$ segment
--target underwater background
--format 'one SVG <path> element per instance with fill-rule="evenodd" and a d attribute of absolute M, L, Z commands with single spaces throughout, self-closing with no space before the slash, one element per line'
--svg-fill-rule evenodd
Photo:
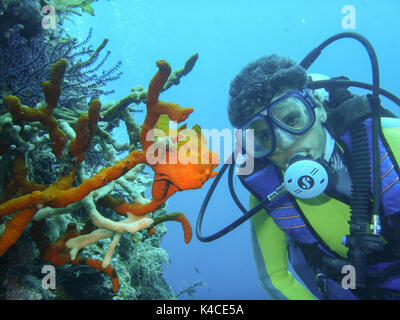
<path fill-rule="evenodd" d="M 123 77 L 112 84 L 117 96 L 125 94 L 134 83 L 147 84 L 155 69 L 154 62 L 158 59 L 165 59 L 169 61 L 173 69 L 180 67 L 189 56 L 198 52 L 199 58 L 193 70 L 179 85 L 162 94 L 161 100 L 178 102 L 181 106 L 196 108 L 189 120 L 200 124 L 202 128 L 217 129 L 231 128 L 227 115 L 228 92 L 230 82 L 243 66 L 261 56 L 274 53 L 290 57 L 299 63 L 309 51 L 334 34 L 347 31 L 354 31 L 366 37 L 374 47 L 378 57 L 381 79 L 381 87 L 398 95 L 400 67 L 399 60 L 400 44 L 399 29 L 400 4 L 397 0 L 371 1 L 289 1 L 248 0 L 188 1 L 119 0 L 115 1 L 102 1 L 93 4 L 96 16 L 86 16 L 75 19 L 76 25 L 69 27 L 71 33 L 84 37 L 89 27 L 94 26 L 93 40 L 98 37 L 97 43 L 104 37 L 110 38 L 109 46 L 114 58 L 122 61 Z M 165 278 L 175 292 L 183 289 L 200 280 L 205 285 L 196 287 L 195 299 L 269 299 L 259 282 L 251 247 L 249 221 L 222 238 L 210 243 L 202 243 L 194 236 L 191 242 L 187 245 L 181 241 L 180 227 L 171 223 L 167 226 L 169 231 L 160 245 L 169 252 L 171 263 L 165 270 Z M 371 83 L 371 68 L 367 53 L 360 43 L 351 39 L 343 39 L 328 47 L 311 67 L 308 72 L 322 73 L 331 77 L 343 75 L 355 80 Z M 232 200 L 224 177 L 215 192 L 206 212 L 202 233 L 208 235 L 217 231 L 238 217 L 241 213 Z M 205 194 L 211 184 L 211 180 L 200 190 L 193 190 L 178 194 L 168 200 L 168 210 L 184 212 L 194 227 Z M 346 14 L 341 12 L 344 5 L 352 5 L 356 11 L 356 29 L 343 29 L 342 21 Z M 247 193 L 237 181 L 236 186 L 243 203 L 247 203 Z M 384 105 L 390 108 L 391 103 L 382 98 Z M 182 295 L 181 300 L 189 296 Z"/>
<path fill-rule="evenodd" d="M 160 94 L 160 100 L 174 102 L 183 107 L 194 107 L 194 111 L 186 122 L 191 126 L 198 123 L 203 129 L 232 129 L 227 116 L 228 93 L 230 82 L 246 64 L 262 56 L 274 53 L 292 58 L 299 63 L 309 51 L 334 34 L 347 31 L 354 31 L 366 37 L 376 50 L 380 67 L 381 87 L 395 94 L 399 95 L 400 3 L 396 0 L 371 1 L 363 0 L 308 1 L 236 0 L 196 1 L 188 0 L 101 0 L 91 3 L 95 15 L 70 16 L 70 20 L 65 20 L 63 26 L 68 34 L 83 41 L 92 27 L 91 42 L 95 47 L 106 38 L 110 39 L 106 48 L 112 52 L 107 62 L 111 65 L 122 62 L 120 69 L 123 73 L 120 78 L 109 83 L 107 87 L 115 93 L 99 98 L 103 104 L 117 100 L 127 95 L 132 87 L 140 85 L 146 88 L 157 69 L 154 61 L 161 59 L 168 60 L 173 70 L 181 68 L 191 55 L 198 53 L 199 57 L 192 71 L 177 85 Z M 172 212 L 177 211 L 185 213 L 193 228 L 194 234 L 190 244 L 184 244 L 181 226 L 175 223 L 167 223 L 168 232 L 163 238 L 160 246 L 169 254 L 169 265 L 164 267 L 164 277 L 175 293 L 193 286 L 195 291 L 179 295 L 178 299 L 270 299 L 259 282 L 251 247 L 249 222 L 245 223 L 227 235 L 213 242 L 202 243 L 195 236 L 196 220 L 203 200 L 211 183 L 212 178 L 200 190 L 191 190 L 176 194 L 168 200 L 167 211 Z M 370 83 L 372 79 L 370 62 L 364 48 L 355 40 L 345 39 L 336 42 L 327 48 L 308 71 L 324 74 L 331 77 L 345 75 L 351 79 Z M 215 232 L 239 217 L 241 213 L 232 199 L 224 176 L 208 206 L 202 232 L 207 235 Z M 356 20 L 354 29 L 344 29 L 342 8 L 347 5 L 354 6 Z M 236 180 L 235 185 L 243 204 L 248 204 L 248 192 Z M 121 126 L 113 131 L 121 142 L 128 141 L 126 129 Z M 140 125 L 145 117 L 145 105 L 135 107 L 144 111 L 133 115 Z M 392 103 L 382 97 L 382 104 L 398 114 Z M 221 162 L 226 160 L 221 146 L 220 155 Z"/>

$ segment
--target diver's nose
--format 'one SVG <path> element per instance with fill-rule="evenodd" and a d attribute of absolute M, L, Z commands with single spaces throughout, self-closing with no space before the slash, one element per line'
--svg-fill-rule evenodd
<path fill-rule="evenodd" d="M 276 127 L 275 126 L 274 131 L 275 136 L 277 147 L 278 147 L 282 150 L 285 150 L 289 148 L 297 141 L 297 137 L 294 135 L 280 128 Z"/>

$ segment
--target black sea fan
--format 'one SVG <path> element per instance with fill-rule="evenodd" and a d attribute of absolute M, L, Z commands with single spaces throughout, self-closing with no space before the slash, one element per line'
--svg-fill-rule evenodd
<path fill-rule="evenodd" d="M 108 83 L 119 78 L 123 72 L 118 72 L 121 65 L 120 61 L 109 69 L 105 69 L 105 64 L 110 55 L 110 51 L 103 52 L 107 42 L 107 38 L 95 51 L 88 43 L 92 33 L 92 28 L 85 40 L 81 42 L 74 38 L 62 35 L 56 36 L 52 34 L 43 34 L 29 40 L 21 37 L 18 32 L 11 34 L 7 48 L 0 48 L 0 95 L 3 96 L 11 94 L 19 97 L 24 105 L 34 106 L 43 99 L 43 93 L 41 89 L 41 81 L 48 80 L 50 67 L 61 58 L 68 60 L 68 65 L 62 86 L 63 92 L 59 101 L 60 106 L 72 108 L 77 106 L 75 102 L 112 93 L 114 91 L 103 89 Z"/>

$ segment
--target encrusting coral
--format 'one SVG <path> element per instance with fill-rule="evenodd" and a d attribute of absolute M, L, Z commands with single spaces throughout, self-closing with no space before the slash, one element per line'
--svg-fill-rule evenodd
<path fill-rule="evenodd" d="M 124 232 L 133 234 L 142 229 L 148 229 L 152 234 L 156 225 L 165 221 L 177 221 L 182 224 L 186 244 L 191 240 L 191 227 L 184 214 L 177 212 L 155 218 L 151 218 L 151 213 L 162 206 L 168 198 L 178 191 L 199 188 L 209 179 L 216 175 L 215 169 L 219 163 L 218 156 L 207 148 L 207 143 L 196 124 L 190 134 L 184 125 L 176 131 L 169 129 L 165 123 L 171 121 L 182 122 L 193 112 L 193 108 L 183 108 L 176 104 L 159 101 L 159 95 L 171 73 L 171 69 L 167 61 L 159 60 L 157 63 L 158 71 L 150 82 L 146 97 L 147 114 L 140 133 L 141 150 L 131 151 L 128 156 L 109 167 L 102 169 L 96 174 L 76 185 L 78 166 L 84 159 L 94 137 L 101 107 L 99 100 L 91 100 L 88 115 L 83 115 L 76 121 L 75 138 L 70 140 L 69 152 L 75 159 L 75 166 L 70 169 L 70 174 L 61 177 L 55 182 L 48 186 L 30 183 L 24 177 L 24 159 L 15 159 L 14 179 L 7 197 L 0 206 L 0 217 L 13 216 L 5 224 L 5 230 L 0 238 L 0 256 L 4 254 L 20 237 L 25 228 L 32 220 L 31 235 L 41 253 L 42 259 L 57 266 L 68 264 L 85 264 L 107 273 L 113 282 L 113 291 L 118 290 L 118 278 L 110 263 L 114 250 Z M 53 153 L 60 158 L 67 141 L 66 135 L 52 114 L 61 93 L 61 83 L 66 64 L 66 60 L 60 60 L 51 69 L 49 81 L 42 84 L 47 104 L 46 108 L 36 109 L 23 106 L 17 97 L 12 96 L 4 97 L 3 102 L 15 121 L 24 122 L 39 121 L 48 129 L 53 145 Z M 130 174 L 136 175 L 143 165 L 149 165 L 154 171 L 151 200 L 138 198 L 134 203 L 112 197 L 108 194 L 118 180 L 125 179 Z M 90 215 L 90 220 L 98 229 L 86 227 L 78 232 L 75 225 L 70 224 L 65 234 L 52 243 L 43 230 L 43 222 L 46 217 L 60 213 L 65 213 L 79 202 Z M 113 239 L 103 262 L 78 256 L 80 251 L 86 246 L 108 237 Z M 103 216 L 98 210 L 97 205 L 111 209 L 126 217 L 123 221 L 114 221 Z M 154 129 L 161 130 L 166 135 L 160 138 L 154 135 Z"/>

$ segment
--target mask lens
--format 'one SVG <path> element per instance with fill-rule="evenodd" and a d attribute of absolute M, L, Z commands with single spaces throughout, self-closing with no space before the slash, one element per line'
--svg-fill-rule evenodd
<path fill-rule="evenodd" d="M 290 132 L 297 133 L 301 133 L 309 128 L 309 127 L 313 122 L 313 113 L 311 109 L 306 106 L 304 102 L 300 99 L 292 96 L 278 103 L 271 108 L 270 113 L 273 120 L 281 127 L 285 129 Z"/>
<path fill-rule="evenodd" d="M 254 130 L 254 144 L 253 148 L 254 152 L 251 152 L 252 151 L 247 149 L 252 145 L 248 142 L 246 143 L 245 133 L 243 130 L 243 137 L 244 141 L 243 145 L 246 145 L 246 150 L 254 154 L 255 157 L 262 156 L 270 152 L 272 148 L 272 138 L 273 140 L 272 134 L 270 128 L 268 124 L 264 119 L 260 118 L 256 118 L 245 128 Z"/>

